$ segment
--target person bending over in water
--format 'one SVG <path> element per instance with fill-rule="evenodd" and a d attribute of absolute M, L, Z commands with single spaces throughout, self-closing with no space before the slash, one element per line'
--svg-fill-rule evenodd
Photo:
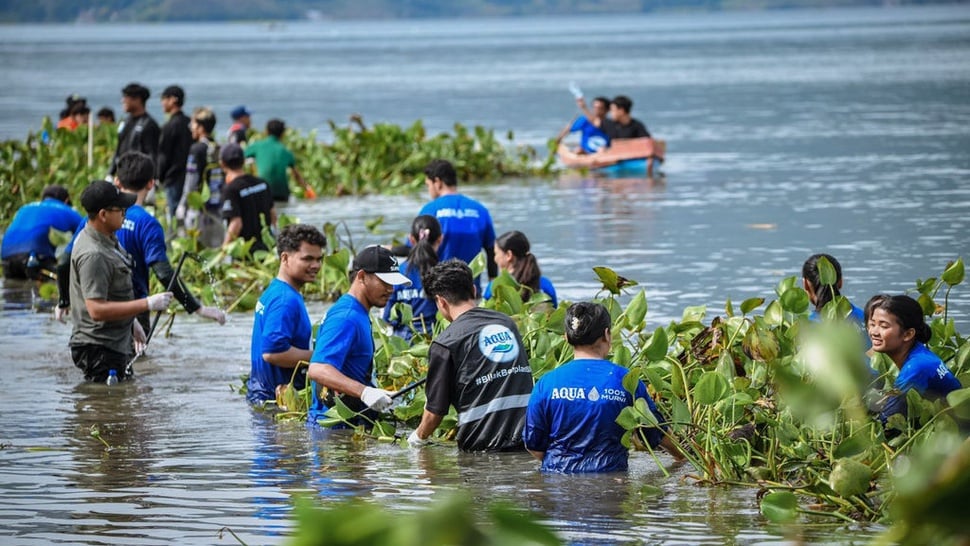
<path fill-rule="evenodd" d="M 866 304 L 865 317 L 873 351 L 884 354 L 900 369 L 893 386 L 896 393 L 889 396 L 880 412 L 880 420 L 885 424 L 889 417 L 898 413 L 907 414 L 906 395 L 910 389 L 915 389 L 922 397 L 933 400 L 945 397 L 950 392 L 961 388 L 961 384 L 938 356 L 925 345 L 933 335 L 930 328 L 925 322 L 923 312 L 919 303 L 911 297 L 903 295 L 876 295 Z"/>
<path fill-rule="evenodd" d="M 530 251 L 531 247 L 528 238 L 520 231 L 509 231 L 497 238 L 494 245 L 494 259 L 499 269 L 506 271 L 522 286 L 521 298 L 527 302 L 534 294 L 540 292 L 548 296 L 554 309 L 558 304 L 556 292 L 552 282 L 547 278 L 543 276 L 534 255 Z M 482 297 L 486 300 L 492 298 L 492 282 L 489 282 Z"/>
<path fill-rule="evenodd" d="M 536 385 L 529 400 L 523 436 L 526 448 L 542 463 L 541 470 L 566 473 L 624 471 L 628 465 L 628 449 L 620 443 L 625 430 L 615 421 L 623 409 L 633 405 L 636 399 L 643 398 L 659 423 L 665 421 L 649 396 L 643 382 L 638 381 L 634 397 L 623 387 L 623 379 L 630 370 L 606 360 L 612 343 L 610 314 L 604 305 L 582 302 L 569 306 L 565 320 L 565 337 L 574 348 L 575 359 L 542 376 Z M 642 435 L 652 448 L 661 446 L 679 460 L 684 458 L 679 449 L 660 427 L 642 428 Z"/>
<path fill-rule="evenodd" d="M 430 336 L 436 320 L 437 307 L 433 299 L 426 296 L 420 278 L 439 262 L 437 250 L 442 240 L 442 233 L 440 224 L 435 217 L 428 215 L 421 215 L 416 217 L 412 223 L 409 239 L 411 245 L 407 260 L 400 265 L 400 272 L 411 281 L 410 285 L 397 285 L 383 310 L 383 319 L 393 327 L 394 334 L 410 341 L 415 332 Z M 399 303 L 411 305 L 412 321 L 404 322 L 400 315 L 393 312 L 394 305 Z"/>

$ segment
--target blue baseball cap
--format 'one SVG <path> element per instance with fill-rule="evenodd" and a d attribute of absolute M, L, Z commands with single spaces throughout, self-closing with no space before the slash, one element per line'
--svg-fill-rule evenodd
<path fill-rule="evenodd" d="M 242 117 L 247 116 L 251 116 L 252 112 L 247 109 L 244 105 L 240 105 L 235 108 L 231 111 L 230 115 L 233 120 L 236 120 Z"/>

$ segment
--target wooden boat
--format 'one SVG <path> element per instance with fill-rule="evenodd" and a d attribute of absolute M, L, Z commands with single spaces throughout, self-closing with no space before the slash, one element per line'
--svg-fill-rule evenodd
<path fill-rule="evenodd" d="M 646 173 L 652 170 L 651 162 L 664 161 L 666 145 L 665 141 L 646 137 L 631 139 L 614 139 L 608 148 L 602 149 L 592 154 L 576 153 L 560 142 L 556 153 L 561 161 L 567 168 L 588 169 L 606 173 L 629 173 L 633 172 Z"/>

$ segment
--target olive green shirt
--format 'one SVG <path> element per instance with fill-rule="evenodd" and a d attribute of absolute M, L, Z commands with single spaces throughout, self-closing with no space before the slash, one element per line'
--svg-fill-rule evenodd
<path fill-rule="evenodd" d="M 132 341 L 132 325 L 134 317 L 116 321 L 96 321 L 91 318 L 84 301 L 88 299 L 97 299 L 111 301 L 129 301 L 134 298 L 131 274 L 131 257 L 120 245 L 115 235 L 104 235 L 88 223 L 77 237 L 71 256 L 70 290 L 71 312 L 74 325 L 69 344 L 73 346 L 84 345 L 100 345 L 123 354 L 131 354 L 133 350 Z"/>

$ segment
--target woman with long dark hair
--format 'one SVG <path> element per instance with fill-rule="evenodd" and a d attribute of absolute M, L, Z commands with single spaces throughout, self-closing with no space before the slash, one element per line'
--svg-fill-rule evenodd
<path fill-rule="evenodd" d="M 829 254 L 819 253 L 811 256 L 805 261 L 802 268 L 803 286 L 808 295 L 813 308 L 809 316 L 810 320 L 816 321 L 820 320 L 820 313 L 824 306 L 837 296 L 841 296 L 840 290 L 843 284 L 842 268 L 838 260 Z M 822 284 L 818 264 L 821 258 L 827 260 L 834 268 L 836 275 L 835 284 L 829 285 Z M 861 325 L 865 322 L 863 310 L 850 303 L 852 310 L 849 316 Z"/>
<path fill-rule="evenodd" d="M 527 237 L 521 231 L 510 231 L 503 234 L 496 239 L 494 247 L 495 261 L 500 270 L 508 272 L 522 288 L 521 296 L 524 301 L 530 300 L 533 294 L 542 293 L 546 295 L 555 309 L 558 304 L 555 288 L 549 279 L 541 275 L 541 271 L 535 257 L 531 252 L 531 246 Z M 492 283 L 488 284 L 483 295 L 484 299 L 490 299 L 492 295 Z"/>
<path fill-rule="evenodd" d="M 421 276 L 439 262 L 437 250 L 442 241 L 442 231 L 440 223 L 434 216 L 420 215 L 413 220 L 409 237 L 411 247 L 407 260 L 400 265 L 400 272 L 410 279 L 412 284 L 396 286 L 383 311 L 383 319 L 393 327 L 394 334 L 410 341 L 414 333 L 430 335 L 436 319 L 437 307 L 433 299 L 427 298 L 422 287 Z M 403 320 L 400 308 L 396 312 L 393 307 L 399 303 L 410 305 L 412 317 L 410 322 Z"/>

